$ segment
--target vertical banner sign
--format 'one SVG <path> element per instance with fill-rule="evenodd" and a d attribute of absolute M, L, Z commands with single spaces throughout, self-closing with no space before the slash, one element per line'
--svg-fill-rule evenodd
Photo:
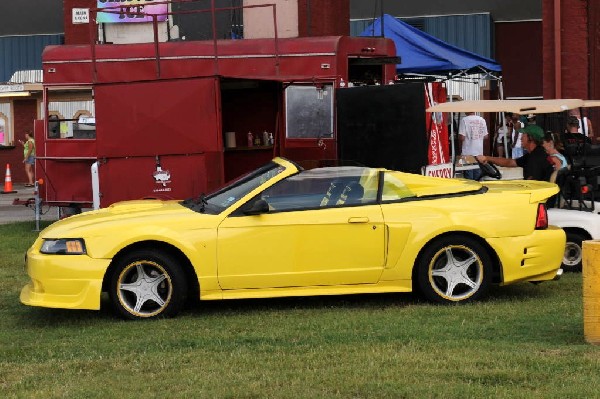
<path fill-rule="evenodd" d="M 448 136 L 448 128 L 444 120 L 443 113 L 426 113 L 426 127 L 429 139 L 428 160 L 430 165 L 437 165 L 450 162 Z M 435 83 L 427 83 L 425 86 L 426 93 L 425 94 L 426 108 L 446 101 L 446 90 L 440 82 Z"/>
<path fill-rule="evenodd" d="M 102 12 L 100 9 L 97 14 L 97 23 L 125 23 L 148 22 L 152 22 L 152 15 L 156 15 L 157 21 L 162 22 L 167 20 L 168 4 L 153 4 L 154 0 L 98 0 L 97 4 L 97 8 L 104 9 L 111 12 Z"/>

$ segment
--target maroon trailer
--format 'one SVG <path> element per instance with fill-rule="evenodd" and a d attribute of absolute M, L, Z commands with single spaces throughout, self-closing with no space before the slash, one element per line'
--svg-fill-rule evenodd
<path fill-rule="evenodd" d="M 209 191 L 278 155 L 295 160 L 337 159 L 338 155 L 335 116 L 336 89 L 348 85 L 388 83 L 394 79 L 396 58 L 393 41 L 383 38 L 338 37 L 325 37 L 161 42 L 138 44 L 101 44 L 48 46 L 43 55 L 45 121 L 36 121 L 35 137 L 37 145 L 36 174 L 46 182 L 41 189 L 42 200 L 50 205 L 75 207 L 104 207 L 121 200 L 155 197 L 181 199 Z"/>

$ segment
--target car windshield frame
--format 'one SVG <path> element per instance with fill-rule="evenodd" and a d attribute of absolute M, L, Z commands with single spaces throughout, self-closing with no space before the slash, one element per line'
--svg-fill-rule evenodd
<path fill-rule="evenodd" d="M 208 195 L 203 194 L 197 198 L 185 200 L 181 204 L 197 212 L 211 214 L 219 214 L 225 211 L 237 203 L 248 194 L 254 190 L 285 171 L 287 167 L 272 161 L 257 169 L 239 177 L 216 191 Z"/>

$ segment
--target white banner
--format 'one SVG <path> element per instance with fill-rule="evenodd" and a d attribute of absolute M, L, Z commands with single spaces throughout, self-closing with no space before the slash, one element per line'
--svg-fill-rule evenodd
<path fill-rule="evenodd" d="M 453 178 L 453 167 L 452 163 L 443 163 L 445 164 L 429 165 L 425 166 L 424 174 L 427 176 L 447 178 Z"/>

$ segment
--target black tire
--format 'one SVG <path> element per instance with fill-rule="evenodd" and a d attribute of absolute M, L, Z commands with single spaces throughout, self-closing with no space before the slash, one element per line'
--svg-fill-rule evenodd
<path fill-rule="evenodd" d="M 171 317 L 177 314 L 185 302 L 187 295 L 187 287 L 184 271 L 179 268 L 174 258 L 164 253 L 147 250 L 141 250 L 126 254 L 123 258 L 119 259 L 110 277 L 109 295 L 113 308 L 118 315 L 127 319 L 146 319 L 162 317 Z"/>
<path fill-rule="evenodd" d="M 562 263 L 562 267 L 565 272 L 580 272 L 582 269 L 582 241 L 589 239 L 584 234 L 574 231 L 566 230 L 566 245 Z"/>
<path fill-rule="evenodd" d="M 425 249 L 419 258 L 417 264 L 416 276 L 419 288 L 423 295 L 431 301 L 442 303 L 456 303 L 473 301 L 485 295 L 489 289 L 492 279 L 492 261 L 486 249 L 473 238 L 458 235 L 444 237 L 430 243 Z"/>

